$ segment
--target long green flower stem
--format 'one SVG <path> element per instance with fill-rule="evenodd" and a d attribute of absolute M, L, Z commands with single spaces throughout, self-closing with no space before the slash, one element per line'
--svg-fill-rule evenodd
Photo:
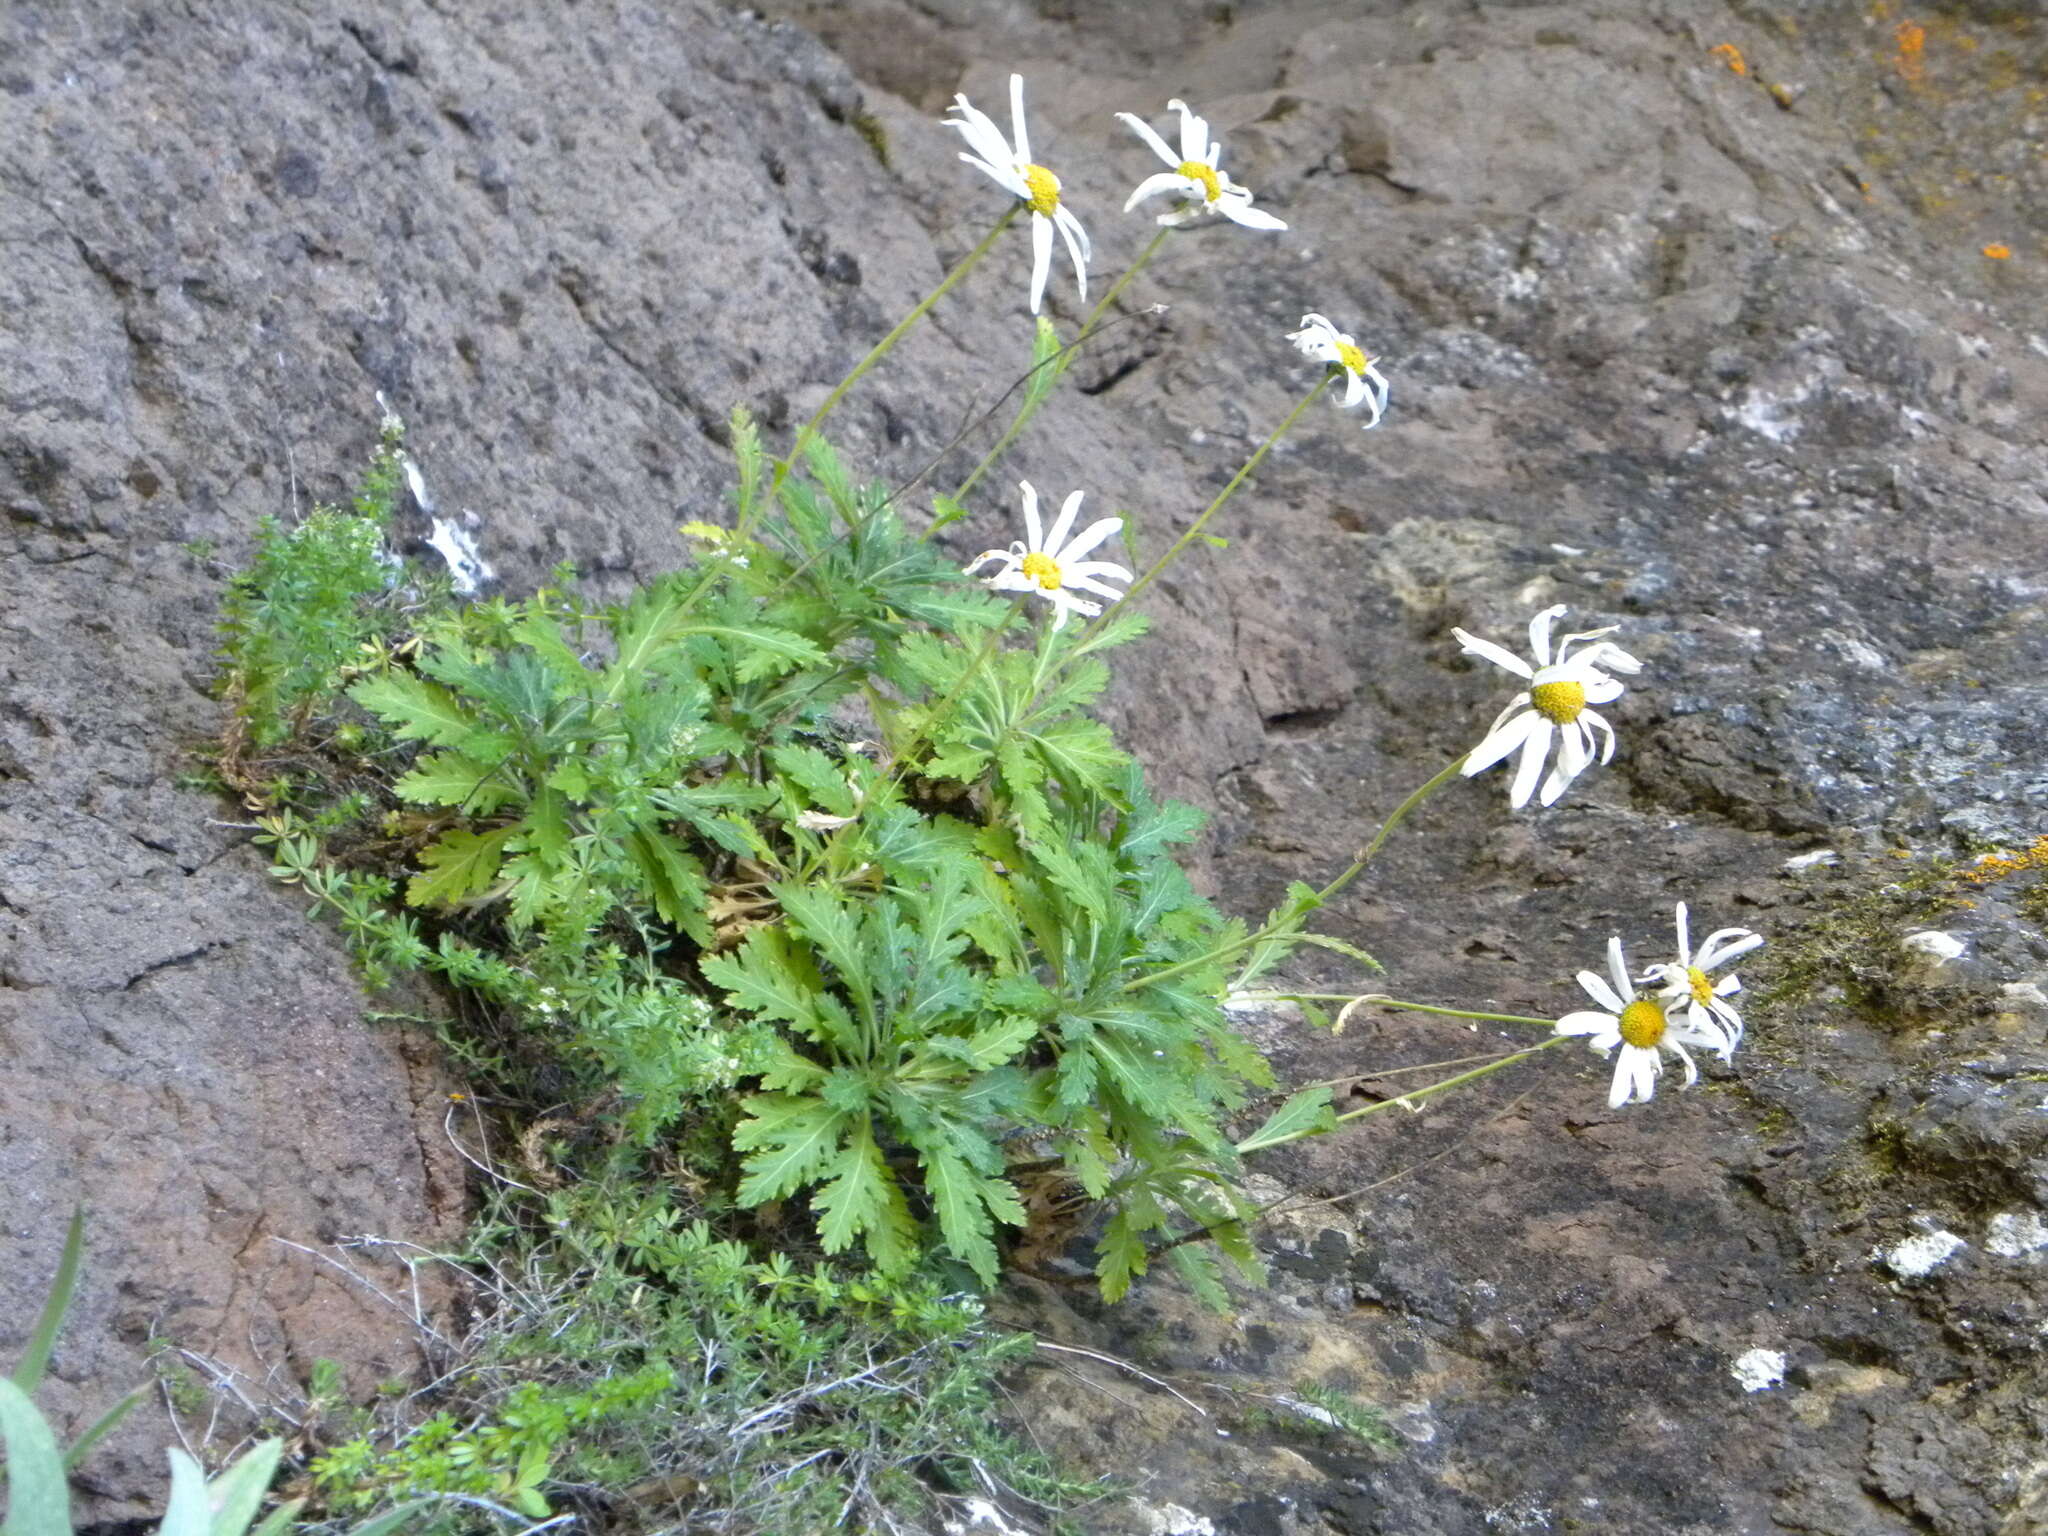
<path fill-rule="evenodd" d="M 1376 835 L 1347 868 L 1316 895 L 1316 905 L 1326 903 L 1361 875 L 1393 830 L 1428 797 L 1459 774 L 1466 757 L 1462 754 L 1404 800 L 1382 825 Z M 1129 991 L 1152 985 L 1240 953 L 1287 931 L 1292 919 L 1272 923 L 1240 939 L 1193 958 L 1128 981 L 1121 990 Z"/>
<path fill-rule="evenodd" d="M 1556 1020 L 1457 1009 L 1402 1000 L 1383 994 L 1327 993 L 1272 990 L 1236 995 L 1237 1000 L 1339 1002 L 1350 1004 L 1367 1004 L 1394 1011 L 1409 1011 L 1474 1020 L 1554 1027 Z"/>
<path fill-rule="evenodd" d="M 1422 1101 L 1466 1085 L 1562 1044 L 1571 1036 L 1555 1036 L 1538 1044 L 1493 1060 L 1483 1065 L 1397 1096 L 1366 1105 L 1333 1117 L 1331 1128 L 1397 1107 L 1415 1111 Z M 1257 1150 L 1263 1152 L 1310 1136 L 1331 1133 L 1326 1128 L 1306 1127 L 1301 1130 L 1276 1140 L 1262 1144 Z"/>
<path fill-rule="evenodd" d="M 817 435 L 820 426 L 856 382 L 889 351 L 926 313 L 985 257 L 1016 216 L 1023 204 L 1014 202 L 1008 206 L 984 239 L 857 364 L 832 392 L 798 434 L 787 456 L 777 462 L 770 490 L 778 489 L 810 439 Z"/>
<path fill-rule="evenodd" d="M 1042 365 L 1064 371 L 1068 361 L 1093 335 L 1116 298 L 1153 257 L 1170 230 L 1161 226 L 1138 257 L 1103 295 L 1086 319 L 1075 339 Z M 1035 405 L 1027 403 L 1018 413 L 995 444 L 953 492 L 952 500 L 961 501 L 1011 446 L 1035 413 Z"/>
<path fill-rule="evenodd" d="M 1554 1036 L 1545 1041 L 1482 1066 L 1399 1096 L 1374 1103 L 1334 1116 L 1335 1124 L 1344 1124 L 1393 1107 L 1414 1108 L 1420 1101 L 1465 1085 L 1564 1043 L 1570 1036 Z M 1275 1142 L 1268 1145 L 1284 1145 L 1286 1142 Z"/>
<path fill-rule="evenodd" d="M 998 650 L 1002 637 L 1011 623 L 1023 609 L 1029 594 L 1020 594 L 1014 600 L 1002 619 L 991 627 L 981 647 L 972 659 L 968 668 L 935 709 L 928 713 L 922 726 L 901 746 L 891 746 L 896 765 L 891 788 L 901 783 L 914 749 L 930 738 L 934 730 L 947 719 Z"/>
<path fill-rule="evenodd" d="M 1208 507 L 1170 548 L 1127 590 L 1122 601 L 1129 602 L 1153 582 L 1200 534 L 1208 522 L 1232 497 L 1270 451 L 1292 427 L 1302 414 L 1328 387 L 1331 376 L 1328 372 L 1297 405 L 1251 456 Z"/>

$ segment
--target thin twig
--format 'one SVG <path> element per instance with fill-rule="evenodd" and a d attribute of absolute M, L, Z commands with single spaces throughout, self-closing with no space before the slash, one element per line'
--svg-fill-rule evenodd
<path fill-rule="evenodd" d="M 1208 1417 L 1208 1411 L 1167 1382 L 1146 1372 L 1129 1362 L 1101 1352 L 1079 1347 L 1063 1345 L 1040 1338 L 1036 1340 L 1036 1348 L 1082 1356 L 1119 1368 L 1169 1393 L 1202 1417 Z"/>

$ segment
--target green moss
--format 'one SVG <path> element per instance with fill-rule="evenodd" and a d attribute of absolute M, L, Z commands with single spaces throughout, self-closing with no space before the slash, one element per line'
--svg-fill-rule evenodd
<path fill-rule="evenodd" d="M 883 123 L 873 114 L 864 110 L 857 110 L 850 117 L 851 126 L 866 144 L 878 163 L 885 169 L 893 169 L 887 131 Z"/>

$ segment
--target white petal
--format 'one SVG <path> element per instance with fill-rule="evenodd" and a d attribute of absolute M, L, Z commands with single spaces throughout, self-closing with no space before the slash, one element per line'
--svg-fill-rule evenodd
<path fill-rule="evenodd" d="M 1371 419 L 1365 424 L 1368 431 L 1378 425 L 1383 414 L 1389 393 L 1387 382 L 1374 366 L 1368 363 L 1364 376 L 1374 387 L 1369 403 L 1371 407 Z"/>
<path fill-rule="evenodd" d="M 1022 500 L 1027 534 L 1026 546 L 1028 551 L 1040 551 L 1044 549 L 1043 531 L 1038 508 L 1038 496 L 1031 482 L 1019 480 L 1019 491 Z"/>
<path fill-rule="evenodd" d="M 1197 187 L 1189 179 L 1170 172 L 1163 172 L 1147 177 L 1129 197 L 1124 206 L 1126 213 L 1148 198 L 1169 192 L 1185 196 L 1199 195 Z"/>
<path fill-rule="evenodd" d="M 1100 561 L 1066 562 L 1062 561 L 1063 570 L 1079 575 L 1094 575 L 1107 576 L 1127 581 L 1134 579 L 1132 573 L 1125 567 L 1114 562 Z"/>
<path fill-rule="evenodd" d="M 1532 725 L 1522 752 L 1510 792 L 1510 808 L 1519 810 L 1527 804 L 1536 787 L 1551 748 L 1555 728 L 1547 718 L 1531 713 Z"/>
<path fill-rule="evenodd" d="M 1367 387 L 1363 375 L 1347 370 L 1346 377 L 1345 392 L 1339 404 L 1340 408 L 1349 409 L 1354 408 L 1366 397 Z"/>
<path fill-rule="evenodd" d="M 1618 1016 L 1626 1005 L 1623 997 L 1617 994 L 1604 978 L 1589 970 L 1581 970 L 1576 978 L 1581 987 L 1598 1003 L 1609 1012 Z"/>
<path fill-rule="evenodd" d="M 1554 1027 L 1558 1035 L 1589 1035 L 1589 1044 L 1596 1050 L 1611 1050 L 1620 1040 L 1618 1020 L 1609 1013 L 1591 1011 L 1581 1011 L 1568 1014 L 1557 1020 Z"/>
<path fill-rule="evenodd" d="M 1006 551 L 998 550 L 991 550 L 985 552 L 963 568 L 963 574 L 971 575 L 982 565 L 992 560 L 1006 561 L 1013 568 L 1018 562 L 1015 556 Z"/>
<path fill-rule="evenodd" d="M 1611 726 L 1603 718 L 1593 711 L 1589 709 L 1582 712 L 1578 719 L 1588 727 L 1604 734 L 1600 756 L 1600 760 L 1603 764 L 1611 761 L 1615 750 L 1615 734 Z"/>
<path fill-rule="evenodd" d="M 1552 663 L 1550 637 L 1555 621 L 1567 611 L 1566 606 L 1559 604 L 1541 611 L 1530 621 L 1529 632 L 1531 653 L 1538 668 L 1548 668 Z"/>
<path fill-rule="evenodd" d="M 1701 948 L 1696 964 L 1703 970 L 1711 970 L 1761 946 L 1766 940 L 1748 929 L 1721 929 L 1710 935 Z"/>
<path fill-rule="evenodd" d="M 1470 777 L 1484 771 L 1508 756 L 1523 744 L 1543 718 L 1531 711 L 1495 728 L 1468 755 L 1461 771 L 1463 776 Z"/>
<path fill-rule="evenodd" d="M 1208 137 L 1206 121 L 1194 114 L 1183 101 L 1176 99 L 1169 102 L 1168 109 L 1181 114 L 1180 138 L 1181 160 L 1206 163 Z"/>
<path fill-rule="evenodd" d="M 1186 202 L 1165 214 L 1159 216 L 1155 221 L 1158 225 L 1169 228 L 1177 227 L 1201 216 L 1204 210 L 1200 202 Z"/>
<path fill-rule="evenodd" d="M 1030 196 L 1028 185 L 1013 171 L 967 153 L 960 153 L 959 158 L 989 175 L 1009 194 L 1027 202 Z"/>
<path fill-rule="evenodd" d="M 1531 679 L 1533 675 L 1529 665 L 1496 643 L 1476 637 L 1455 626 L 1452 633 L 1459 642 L 1463 652 L 1480 656 L 1498 666 L 1524 679 Z"/>
<path fill-rule="evenodd" d="M 1014 73 L 1010 76 L 1010 88 L 1013 124 L 1013 149 L 1015 157 L 1019 162 L 1028 163 L 1032 160 L 1029 144 L 1023 104 L 1023 81 L 1020 74 Z"/>
<path fill-rule="evenodd" d="M 1686 903 L 1678 902 L 1675 908 L 1675 929 L 1678 953 L 1678 965 L 1683 966 L 1690 966 L 1692 962 L 1689 938 L 1689 910 Z"/>
<path fill-rule="evenodd" d="M 958 119 L 942 119 L 943 125 L 958 129 L 978 156 L 995 163 L 1008 164 L 1015 158 L 1008 143 L 990 118 L 970 105 L 963 93 L 956 96 L 952 110 L 962 114 Z"/>
<path fill-rule="evenodd" d="M 1610 972 L 1618 993 L 1624 1004 L 1634 999 L 1632 985 L 1625 962 L 1621 940 L 1618 935 L 1610 938 L 1608 954 Z"/>
<path fill-rule="evenodd" d="M 1054 558 L 1063 562 L 1067 552 L 1063 547 L 1063 542 L 1070 531 L 1077 515 L 1080 503 L 1086 493 L 1076 490 L 1065 499 L 1043 546 L 1047 553 Z"/>
<path fill-rule="evenodd" d="M 1064 206 L 1055 209 L 1054 220 L 1064 239 L 1075 268 L 1079 298 L 1086 300 L 1087 280 L 1086 264 L 1091 252 L 1089 241 L 1078 221 Z"/>
<path fill-rule="evenodd" d="M 1284 221 L 1251 206 L 1249 199 L 1242 201 L 1226 198 L 1215 205 L 1216 211 L 1243 227 L 1268 231 L 1285 231 L 1288 227 Z"/>
<path fill-rule="evenodd" d="M 1554 804 L 1568 786 L 1589 763 L 1590 757 L 1579 728 L 1575 722 L 1561 728 L 1557 761 L 1540 794 L 1540 803 L 1546 806 Z"/>
<path fill-rule="evenodd" d="M 1589 705 L 1602 705 L 1610 703 L 1621 697 L 1625 690 L 1624 685 L 1617 680 L 1600 673 L 1580 680 L 1585 693 L 1585 703 Z"/>
<path fill-rule="evenodd" d="M 1685 1087 L 1692 1087 L 1698 1080 L 1698 1069 L 1691 1056 L 1680 1043 L 1667 1037 L 1667 1044 L 1683 1063 L 1685 1068 Z"/>
<path fill-rule="evenodd" d="M 1139 135 L 1168 167 L 1177 167 L 1180 160 L 1157 133 L 1141 119 L 1130 113 L 1118 113 L 1117 117 Z M 1175 180 L 1185 180 L 1176 176 Z"/>
<path fill-rule="evenodd" d="M 1124 520 L 1120 517 L 1109 517 L 1092 523 L 1070 542 L 1060 549 L 1059 557 L 1063 563 L 1077 561 L 1121 529 Z M 1081 493 L 1076 492 L 1069 503 L 1078 503 Z"/>
<path fill-rule="evenodd" d="M 1033 264 L 1031 282 L 1030 310 L 1034 315 L 1039 312 L 1049 275 L 1053 235 L 1053 222 L 1034 210 L 1032 217 Z"/>
<path fill-rule="evenodd" d="M 1739 977 L 1731 974 L 1722 978 L 1714 984 L 1712 990 L 1714 997 L 1725 997 L 1734 995 L 1742 990 L 1742 985 Z"/>
<path fill-rule="evenodd" d="M 1124 593 L 1103 583 L 1091 575 L 1078 573 L 1069 569 L 1064 572 L 1064 586 L 1093 592 L 1112 601 L 1122 600 Z M 1125 580 L 1130 579 L 1126 572 Z"/>

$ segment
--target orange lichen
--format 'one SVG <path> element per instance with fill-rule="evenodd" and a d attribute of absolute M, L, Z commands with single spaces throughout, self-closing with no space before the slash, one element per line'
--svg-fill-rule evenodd
<path fill-rule="evenodd" d="M 1982 253 L 1985 257 L 1995 260 L 2007 260 L 2011 258 L 2012 254 L 2011 248 L 2001 243 L 1986 244 L 1982 249 Z"/>
<path fill-rule="evenodd" d="M 1894 61 L 1900 77 L 1910 84 L 1919 84 L 1925 78 L 1925 49 L 1927 33 L 1923 26 L 1909 20 L 1900 22 L 1895 29 L 1894 36 L 1898 50 Z"/>
<path fill-rule="evenodd" d="M 2048 870 L 2048 835 L 2043 835 L 2029 848 L 2013 852 L 1982 855 L 1972 866 L 1958 872 L 1958 877 L 1979 884 L 1986 884 L 2031 870 Z"/>
<path fill-rule="evenodd" d="M 1724 42 L 1713 47 L 1709 50 L 1710 55 L 1720 57 L 1731 72 L 1739 76 L 1747 75 L 1748 67 L 1743 55 L 1736 45 Z"/>

